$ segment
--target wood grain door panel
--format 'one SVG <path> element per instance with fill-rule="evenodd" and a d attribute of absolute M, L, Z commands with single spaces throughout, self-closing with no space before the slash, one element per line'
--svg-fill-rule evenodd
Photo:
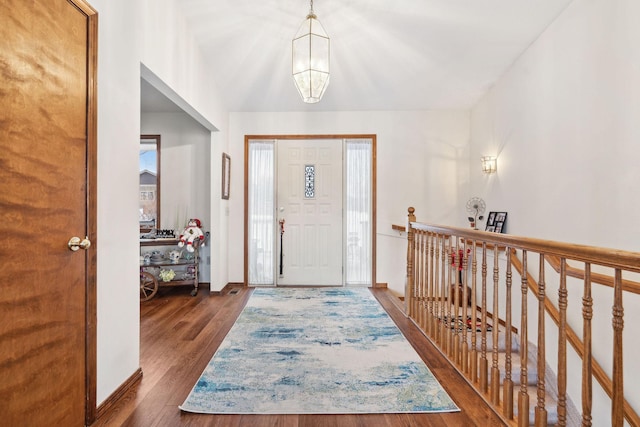
<path fill-rule="evenodd" d="M 68 0 L 40 0 L 36 1 L 6 0 L 0 4 L 0 213 L 0 260 L 2 258 L 0 302 L 0 411 L 4 425 L 85 425 L 86 377 L 87 251 L 69 251 L 67 243 L 72 236 L 84 237 L 90 234 L 87 224 L 88 202 L 87 178 L 88 162 L 88 96 L 89 90 L 88 17 Z"/>

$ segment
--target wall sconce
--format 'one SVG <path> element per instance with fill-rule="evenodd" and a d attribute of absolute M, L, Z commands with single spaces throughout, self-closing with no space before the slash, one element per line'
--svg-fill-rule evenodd
<path fill-rule="evenodd" d="M 491 174 L 496 172 L 497 170 L 497 158 L 493 156 L 482 156 L 481 159 L 482 167 L 482 171 L 486 174 Z"/>

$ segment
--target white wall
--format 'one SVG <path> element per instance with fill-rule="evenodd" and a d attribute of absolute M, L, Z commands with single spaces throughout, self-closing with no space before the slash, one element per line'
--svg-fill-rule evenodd
<path fill-rule="evenodd" d="M 199 218 L 202 222 L 204 231 L 211 230 L 209 225 L 211 192 L 210 175 L 210 147 L 211 133 L 184 113 L 142 113 L 141 118 L 141 134 L 161 134 L 161 222 L 159 228 L 175 229 L 179 233 L 186 225 L 186 221 L 190 218 Z"/>
<path fill-rule="evenodd" d="M 377 257 L 377 283 L 386 283 L 397 293 L 404 294 L 404 277 L 406 273 L 406 241 L 390 228 L 392 224 L 404 225 L 407 220 L 407 207 L 414 206 L 420 220 L 463 225 L 467 214 L 456 208 L 463 197 L 458 190 L 459 183 L 467 179 L 469 113 L 456 111 L 388 112 L 265 113 L 231 113 L 229 123 L 229 151 L 235 165 L 232 169 L 229 229 L 230 235 L 239 236 L 229 241 L 229 277 L 232 282 L 243 282 L 243 214 L 243 179 L 244 135 L 287 134 L 377 134 Z"/>
<path fill-rule="evenodd" d="M 185 113 L 142 113 L 141 118 L 141 134 L 161 134 L 161 165 L 160 169 L 161 189 L 161 220 L 159 228 L 175 230 L 177 234 L 183 230 L 190 218 L 201 219 L 203 232 L 211 231 L 210 219 L 211 215 L 211 156 L 210 152 L 211 132 Z M 205 255 L 205 247 L 202 247 L 199 282 L 210 282 L 210 256 Z"/>
<path fill-rule="evenodd" d="M 640 228 L 635 227 L 640 206 L 640 199 L 635 197 L 640 176 L 637 160 L 640 150 L 640 126 L 640 51 L 637 47 L 640 30 L 630 17 L 639 15 L 640 3 L 634 0 L 576 0 L 519 60 L 472 112 L 471 187 L 485 198 L 491 210 L 509 210 L 508 224 L 510 233 L 633 250 L 640 248 Z M 478 160 L 485 154 L 498 154 L 498 174 L 483 177 Z"/>
<path fill-rule="evenodd" d="M 227 114 L 219 103 L 215 87 L 210 82 L 210 73 L 193 43 L 188 29 L 173 6 L 173 0 L 89 0 L 99 14 L 98 61 L 98 230 L 95 248 L 97 252 L 97 396 L 98 405 L 105 399 L 139 368 L 138 221 L 138 161 L 140 126 L 140 64 L 143 63 L 221 131 L 212 136 L 211 170 L 215 176 L 220 164 L 218 154 L 226 145 Z M 219 226 L 223 222 L 220 215 L 219 190 L 214 181 L 211 191 L 212 205 L 210 227 Z M 226 265 L 220 265 L 212 281 L 226 283 Z M 227 243 L 217 234 L 213 242 L 218 251 Z"/>
<path fill-rule="evenodd" d="M 141 62 L 191 106 L 196 111 L 216 127 L 218 131 L 211 134 L 211 216 L 209 222 L 212 232 L 210 237 L 211 265 L 211 292 L 219 291 L 228 283 L 227 254 L 227 210 L 228 202 L 220 200 L 220 187 L 221 153 L 226 150 L 228 142 L 227 136 L 228 114 L 226 107 L 220 100 L 218 89 L 215 83 L 215 65 L 206 62 L 194 41 L 189 28 L 174 0 L 136 0 L 142 5 L 141 28 Z"/>
<path fill-rule="evenodd" d="M 99 404 L 139 367 L 139 297 L 135 282 L 139 268 L 137 264 L 138 249 L 136 239 L 136 214 L 132 209 L 137 198 L 136 175 L 139 175 L 136 156 L 139 151 L 139 112 L 140 108 L 139 87 L 139 46 L 136 30 L 139 19 L 139 10 L 124 0 L 98 0 L 90 2 L 98 12 L 98 185 L 97 266 L 97 399 Z"/>
<path fill-rule="evenodd" d="M 640 203 L 637 192 L 640 175 L 638 164 L 640 153 L 640 52 L 638 48 L 640 4 L 637 0 L 575 0 L 568 8 L 527 51 L 477 105 L 471 113 L 470 189 L 487 201 L 487 210 L 508 210 L 508 231 L 512 234 L 637 251 L 640 246 L 640 228 L 636 226 Z M 625 389 L 627 396 L 640 396 L 640 384 L 635 380 L 640 374 L 640 364 L 634 362 L 634 357 L 640 350 L 635 324 L 640 323 L 637 307 L 640 302 L 636 296 L 625 296 Z M 609 329 L 612 303 L 610 292 L 598 290 L 594 319 Z M 498 173 L 491 176 L 482 176 L 479 160 L 482 155 L 498 155 Z M 598 340 L 595 350 L 599 360 L 606 367 L 610 366 L 611 339 Z M 609 408 L 599 403 L 594 411 L 594 425 L 610 425 Z M 574 326 L 581 324 L 579 303 L 574 299 L 572 305 L 577 308 L 569 320 Z M 579 402 L 579 381 L 569 378 L 574 402 Z M 631 403 L 639 410 L 640 401 Z"/>

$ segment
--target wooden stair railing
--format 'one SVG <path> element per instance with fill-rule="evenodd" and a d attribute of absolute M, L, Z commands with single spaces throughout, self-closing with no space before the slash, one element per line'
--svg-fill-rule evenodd
<path fill-rule="evenodd" d="M 591 356 L 591 333 L 584 337 L 584 343 L 571 327 L 567 326 L 567 339 L 581 359 L 585 358 L 594 360 L 588 368 L 589 376 L 593 375 L 610 398 L 613 396 L 613 385 L 611 380 L 597 361 Z M 583 331 L 591 331 L 592 309 L 593 299 L 591 295 L 591 288 L 588 283 L 597 283 L 613 288 L 615 279 L 607 275 L 591 273 L 590 263 L 586 267 L 586 271 L 564 264 L 567 276 L 585 280 L 585 315 Z M 640 417 L 633 410 L 626 398 L 623 403 L 625 418 L 631 425 L 640 426 Z M 622 290 L 633 293 L 640 294 L 640 283 L 634 281 L 622 280 Z M 562 270 L 562 262 L 560 258 L 551 255 L 544 258 L 559 275 Z M 548 299 L 545 303 L 546 311 L 556 324 L 560 324 L 558 311 Z M 516 258 L 513 262 L 518 273 L 523 274 L 522 264 Z M 533 292 L 537 292 L 535 280 L 530 277 L 530 287 Z M 588 389 L 591 390 L 591 384 L 587 384 Z M 584 353 L 588 351 L 588 356 Z"/>
<path fill-rule="evenodd" d="M 621 251 L 492 233 L 462 228 L 416 223 L 413 207 L 409 209 L 407 276 L 405 295 L 406 313 L 441 350 L 463 375 L 510 425 L 548 426 L 548 419 L 553 419 L 553 424 L 563 426 L 571 423 L 592 426 L 593 397 L 592 377 L 596 378 L 611 398 L 611 426 L 622 426 L 625 419 L 631 426 L 640 426 L 640 419 L 624 396 L 622 347 L 623 311 L 622 292 L 640 293 L 640 283 L 622 279 L 623 273 L 640 273 L 640 253 Z M 592 351 L 593 284 L 612 287 L 612 379 L 608 379 L 603 369 L 594 359 Z M 567 392 L 567 341 L 582 360 L 582 407 L 579 421 L 570 416 Z M 580 279 L 583 283 L 582 310 L 583 340 L 568 325 L 568 312 L 570 288 L 575 286 L 571 279 Z M 547 344 L 545 317 L 547 313 L 557 326 L 558 336 L 557 349 Z M 551 350 L 557 351 L 556 381 L 546 377 L 546 355 Z M 538 272 L 535 278 L 528 270 L 529 254 L 537 255 Z M 591 271 L 593 265 L 613 269 L 613 278 Z M 513 297 L 513 268 L 520 281 L 520 298 Z M 537 344 L 529 350 L 529 330 L 534 324 L 537 330 Z M 558 292 L 557 308 L 549 298 L 549 288 Z M 548 408 L 547 400 L 553 392 L 558 405 Z M 546 264 L 553 266 L 557 277 L 546 274 Z M 530 292 L 537 301 L 537 309 L 528 311 L 536 303 L 528 301 Z M 569 265 L 568 261 L 582 263 L 584 270 Z M 493 267 L 488 266 L 487 254 L 493 256 Z M 514 341 L 513 332 L 517 328 L 518 340 Z M 501 264 L 500 255 L 503 251 L 506 258 Z M 518 314 L 514 323 L 513 312 Z M 487 321 L 492 318 L 493 328 Z M 513 342 L 518 343 L 514 351 Z"/>

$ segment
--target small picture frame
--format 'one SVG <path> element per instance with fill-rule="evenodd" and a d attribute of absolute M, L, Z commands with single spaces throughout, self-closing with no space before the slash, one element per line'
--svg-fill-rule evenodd
<path fill-rule="evenodd" d="M 221 199 L 228 200 L 230 196 L 230 157 L 227 153 L 222 153 L 222 182 Z"/>
<path fill-rule="evenodd" d="M 488 214 L 487 221 L 485 231 L 492 232 L 501 233 L 505 233 L 505 225 L 507 217 L 507 212 L 495 212 L 493 211 Z"/>

